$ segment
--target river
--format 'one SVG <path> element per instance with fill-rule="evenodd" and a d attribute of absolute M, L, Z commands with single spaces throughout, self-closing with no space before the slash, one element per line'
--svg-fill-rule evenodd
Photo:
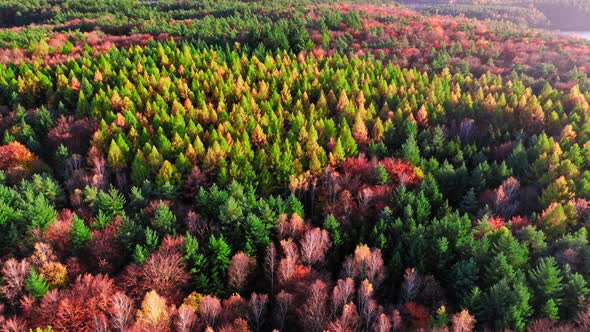
<path fill-rule="evenodd" d="M 585 39 L 590 40 L 590 31 L 554 31 L 557 33 L 563 35 L 571 36 L 575 36 L 580 37 Z"/>

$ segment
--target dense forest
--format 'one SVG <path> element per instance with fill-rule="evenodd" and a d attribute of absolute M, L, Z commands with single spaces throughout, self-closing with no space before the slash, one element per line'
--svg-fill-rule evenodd
<path fill-rule="evenodd" d="M 11 0 L 0 3 L 0 251 L 0 331 L 321 331 L 348 332 L 513 330 L 518 331 L 590 331 L 590 127 L 590 43 L 500 24 L 461 18 L 424 15 L 395 4 L 338 1 L 330 6 L 320 1 L 153 1 Z"/>

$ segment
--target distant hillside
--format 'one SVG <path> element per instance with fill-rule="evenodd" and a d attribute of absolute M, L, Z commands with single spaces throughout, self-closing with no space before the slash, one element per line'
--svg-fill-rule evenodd
<path fill-rule="evenodd" d="M 590 29 L 590 1 L 586 0 L 577 0 L 569 1 L 561 0 L 557 1 L 541 0 L 536 2 L 536 7 L 549 19 L 552 28 L 567 30 L 583 30 Z"/>
<path fill-rule="evenodd" d="M 411 8 L 433 14 L 457 16 L 462 15 L 483 20 L 487 19 L 505 21 L 526 25 L 530 27 L 539 28 L 567 30 L 585 30 L 590 29 L 590 1 L 586 0 L 537 0 L 533 1 L 491 0 L 417 0 L 402 0 L 401 3 Z"/>

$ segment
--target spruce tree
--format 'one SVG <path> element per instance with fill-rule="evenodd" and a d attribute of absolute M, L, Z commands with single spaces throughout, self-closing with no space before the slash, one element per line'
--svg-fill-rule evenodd
<path fill-rule="evenodd" d="M 402 158 L 409 161 L 414 165 L 419 165 L 420 161 L 420 150 L 416 141 L 415 135 L 410 135 L 408 139 L 406 141 L 402 146 Z"/>
<path fill-rule="evenodd" d="M 338 221 L 333 215 L 328 215 L 325 220 L 323 224 L 323 228 L 330 234 L 330 238 L 334 247 L 338 248 L 343 244 L 343 240 L 340 227 L 340 223 Z"/>
<path fill-rule="evenodd" d="M 75 215 L 74 216 L 72 224 L 72 228 L 70 232 L 71 241 L 75 251 L 81 251 L 85 249 L 88 242 L 92 236 L 91 230 L 87 227 L 85 223 L 82 219 Z"/>
<path fill-rule="evenodd" d="M 564 286 L 562 282 L 563 278 L 559 269 L 557 266 L 557 261 L 552 256 L 541 258 L 535 267 L 529 271 L 529 278 L 531 287 L 533 291 L 535 307 L 541 309 L 547 307 L 547 301 L 552 300 L 555 305 L 560 306 L 562 302 Z"/>
<path fill-rule="evenodd" d="M 209 239 L 209 243 L 207 259 L 207 270 L 206 274 L 211 276 L 212 285 L 209 291 L 220 293 L 223 293 L 224 286 L 226 283 L 226 272 L 231 260 L 231 251 L 230 247 L 225 240 L 223 236 L 216 237 L 212 234 Z"/>
<path fill-rule="evenodd" d="M 356 142 L 353 137 L 349 126 L 345 118 L 343 118 L 341 123 L 340 130 L 339 140 L 341 141 L 344 152 L 346 157 L 352 157 L 356 156 L 358 150 Z"/>
<path fill-rule="evenodd" d="M 158 232 L 161 238 L 165 237 L 167 235 L 173 235 L 176 221 L 176 217 L 175 216 L 167 205 L 161 202 L 158 206 L 154 211 L 152 225 Z"/>
<path fill-rule="evenodd" d="M 26 282 L 27 289 L 35 298 L 39 299 L 43 297 L 49 288 L 47 281 L 33 268 L 31 270 Z"/>
<path fill-rule="evenodd" d="M 109 166 L 116 172 L 123 170 L 126 166 L 125 157 L 122 151 L 119 146 L 115 140 L 111 140 L 108 152 L 107 158 Z"/>

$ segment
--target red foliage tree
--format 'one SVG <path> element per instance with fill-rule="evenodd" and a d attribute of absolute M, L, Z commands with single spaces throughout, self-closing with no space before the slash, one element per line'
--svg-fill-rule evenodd
<path fill-rule="evenodd" d="M 422 279 L 420 275 L 416 272 L 414 268 L 409 268 L 405 270 L 404 276 L 404 280 L 402 284 L 402 298 L 404 302 L 409 302 L 413 300 L 416 296 L 421 285 Z"/>
<path fill-rule="evenodd" d="M 361 183 L 371 183 L 375 176 L 374 169 L 374 164 L 370 161 L 363 155 L 359 155 L 359 157 L 355 158 L 349 158 L 344 161 L 341 165 L 342 172 L 345 176 L 345 178 L 350 178 L 345 183 L 344 187 L 352 191 L 357 191 Z M 356 181 L 357 185 L 351 185 Z M 359 179 L 352 180 L 357 177 Z"/>
<path fill-rule="evenodd" d="M 294 239 L 298 239 L 305 229 L 305 222 L 297 213 L 293 213 L 289 220 L 287 214 L 281 214 L 277 221 L 277 230 L 279 238 L 283 239 L 287 237 L 290 237 Z"/>
<path fill-rule="evenodd" d="M 24 291 L 25 284 L 30 271 L 30 265 L 26 259 L 21 260 L 20 262 L 13 258 L 9 258 L 3 265 L 2 270 L 2 274 L 4 285 L 0 286 L 0 291 L 7 300 L 9 304 L 13 306 L 17 304 Z"/>
<path fill-rule="evenodd" d="M 488 222 L 491 227 L 495 230 L 497 230 L 505 226 L 505 222 L 504 218 L 495 216 L 492 216 L 488 218 Z"/>
<path fill-rule="evenodd" d="M 50 144 L 53 149 L 57 149 L 58 146 L 62 144 L 67 147 L 71 154 L 84 154 L 88 149 L 93 134 L 97 128 L 95 122 L 87 118 L 82 118 L 76 119 L 72 116 L 66 116 L 62 115 L 57 119 L 53 128 L 48 133 L 47 137 Z"/>
<path fill-rule="evenodd" d="M 397 310 L 397 309 L 393 311 L 392 316 L 392 323 L 394 330 L 395 331 L 400 330 L 402 326 L 403 321 L 399 310 Z"/>
<path fill-rule="evenodd" d="M 510 223 L 512 231 L 514 232 L 531 225 L 531 220 L 527 217 L 517 216 L 515 216 L 511 218 Z"/>
<path fill-rule="evenodd" d="M 297 213 L 293 213 L 289 221 L 290 227 L 290 236 L 294 239 L 299 239 L 299 238 L 304 231 L 306 227 L 304 220 Z"/>
<path fill-rule="evenodd" d="M 154 289 L 157 293 L 175 303 L 181 302 L 185 295 L 185 292 L 188 288 L 190 277 L 184 266 L 184 261 L 182 255 L 178 252 L 165 252 L 159 251 L 152 254 L 143 265 L 132 264 L 128 266 L 122 279 L 122 283 L 133 297 L 138 298 L 147 291 Z"/>
<path fill-rule="evenodd" d="M 249 302 L 250 311 L 252 319 L 253 324 L 256 328 L 259 332 L 262 321 L 261 322 L 266 305 L 268 302 L 268 295 L 262 294 L 252 293 Z"/>
<path fill-rule="evenodd" d="M 207 183 L 207 177 L 205 173 L 201 171 L 201 170 L 198 166 L 194 166 L 184 182 L 184 187 L 183 194 L 188 198 L 192 198 L 196 196 L 200 188 Z"/>
<path fill-rule="evenodd" d="M 32 297 L 25 296 L 21 301 L 21 305 L 24 314 L 28 319 L 31 326 L 42 326 L 48 322 L 55 320 L 56 314 L 56 308 L 58 307 L 61 293 L 58 289 L 52 289 L 47 291 L 43 298 L 39 301 L 41 302 L 36 304 L 36 300 Z"/>
<path fill-rule="evenodd" d="M 418 111 L 417 110 L 415 118 L 418 125 L 424 128 L 428 128 L 429 127 L 428 118 L 428 114 L 424 105 L 422 105 Z"/>
<path fill-rule="evenodd" d="M 229 266 L 228 267 L 228 283 L 229 287 L 235 290 L 240 290 L 245 284 L 248 278 L 256 263 L 254 258 L 250 257 L 242 252 L 238 252 L 233 256 Z"/>
<path fill-rule="evenodd" d="M 301 261 L 306 264 L 310 265 L 324 260 L 326 252 L 331 246 L 331 242 L 329 238 L 329 235 L 326 230 L 323 230 L 319 228 L 314 228 L 306 232 L 300 242 Z"/>
<path fill-rule="evenodd" d="M 174 320 L 174 325 L 175 331 L 180 332 L 189 332 L 195 330 L 195 326 L 197 325 L 197 317 L 194 308 L 188 305 L 181 305 L 177 311 Z"/>
<path fill-rule="evenodd" d="M 181 253 L 183 245 L 185 240 L 183 236 L 176 236 L 166 235 L 162 241 L 158 250 L 160 253 L 164 254 L 168 254 Z"/>
<path fill-rule="evenodd" d="M 376 287 L 384 280 L 384 265 L 380 249 L 378 249 L 371 251 L 369 247 L 365 245 L 360 245 L 355 248 L 352 269 L 352 277 L 362 280 L 367 279 Z"/>
<path fill-rule="evenodd" d="M 283 254 L 286 257 L 291 257 L 297 260 L 299 257 L 299 249 L 292 239 L 288 239 L 284 240 L 281 240 L 280 243 Z"/>
<path fill-rule="evenodd" d="M 117 331 L 124 331 L 133 323 L 134 309 L 133 301 L 127 296 L 123 292 L 118 292 L 113 295 L 109 312 L 111 318 L 110 320 L 112 328 Z"/>
<path fill-rule="evenodd" d="M 411 319 L 413 328 L 416 329 L 427 329 L 430 316 L 427 309 L 425 307 L 415 303 L 416 302 L 409 302 L 405 304 L 405 308 L 407 311 Z"/>
<path fill-rule="evenodd" d="M 344 305 L 340 317 L 334 321 L 330 322 L 328 326 L 328 330 L 332 332 L 340 332 L 357 331 L 360 325 L 361 321 L 356 307 L 354 303 L 350 302 L 350 303 Z"/>
<path fill-rule="evenodd" d="M 64 236 L 64 234 L 69 234 L 71 229 L 73 217 L 73 212 L 67 209 L 63 209 L 60 213 L 59 217 L 55 221 L 49 225 L 48 229 L 44 232 L 42 236 L 44 241 L 50 244 L 52 248 L 54 248 L 56 254 L 58 258 L 62 258 L 66 256 L 71 240 L 70 236 Z"/>
<path fill-rule="evenodd" d="M 304 329 L 307 331 L 322 331 L 327 317 L 326 310 L 327 288 L 326 284 L 318 278 L 313 284 L 309 286 L 306 299 L 300 310 L 300 319 Z"/>
<path fill-rule="evenodd" d="M 297 266 L 297 259 L 293 257 L 287 257 L 280 260 L 277 270 L 277 278 L 280 284 L 284 285 L 292 279 L 295 274 Z"/>
<path fill-rule="evenodd" d="M 17 317 L 13 317 L 6 319 L 3 318 L 5 317 L 0 316 L 0 331 L 5 332 L 17 332 L 26 331 L 27 329 L 27 325 L 25 321 Z"/>
<path fill-rule="evenodd" d="M 422 179 L 422 175 L 418 174 L 413 166 L 408 162 L 397 159 L 391 158 L 386 158 L 379 162 L 386 170 L 394 183 L 399 184 L 411 185 L 418 184 Z"/>
<path fill-rule="evenodd" d="M 350 278 L 343 279 L 345 280 L 339 279 L 337 282 L 335 287 L 333 288 L 331 301 L 332 307 L 332 315 L 337 315 L 345 304 L 351 301 L 353 297 L 355 292 L 355 288 L 354 281 Z"/>
<path fill-rule="evenodd" d="M 337 199 L 334 204 L 330 205 L 326 204 L 324 209 L 331 212 L 326 214 L 333 214 L 337 219 L 342 221 L 349 222 L 354 214 L 357 208 L 357 204 L 352 193 L 348 190 L 343 190 L 338 194 Z"/>
<path fill-rule="evenodd" d="M 236 318 L 233 322 L 225 324 L 218 329 L 218 332 L 248 332 L 252 331 L 249 328 L 247 321 L 241 318 Z M 210 330 L 206 330 L 207 332 Z"/>
<path fill-rule="evenodd" d="M 222 311 L 221 303 L 219 299 L 215 297 L 210 295 L 205 295 L 199 307 L 199 314 L 204 323 L 209 327 L 214 327 L 216 323 L 218 318 Z"/>
<path fill-rule="evenodd" d="M 469 332 L 474 330 L 475 325 L 476 321 L 474 317 L 470 314 L 468 310 L 465 309 L 460 312 L 456 313 L 452 318 L 452 332 Z"/>
<path fill-rule="evenodd" d="M 87 162 L 89 166 L 89 173 L 84 176 L 84 182 L 94 188 L 104 190 L 108 189 L 109 178 L 109 174 L 107 166 L 107 162 L 104 156 L 100 151 L 100 149 L 92 145 L 88 153 Z"/>
<path fill-rule="evenodd" d="M 579 198 L 578 198 L 574 200 L 574 206 L 576 210 L 576 214 L 579 219 L 583 219 L 589 216 L 590 214 L 590 202 L 585 199 Z"/>
<path fill-rule="evenodd" d="M 119 241 L 117 240 L 118 230 L 122 223 L 121 219 L 117 215 L 103 230 L 94 230 L 88 246 L 91 259 L 90 263 L 98 270 L 104 272 L 112 272 L 118 268 L 122 263 L 123 256 Z"/>
<path fill-rule="evenodd" d="M 6 145 L 0 146 L 0 168 L 6 171 L 10 179 L 16 180 L 25 176 L 27 176 L 32 173 L 33 168 L 37 162 L 37 157 L 24 146 L 18 142 L 14 141 Z"/>
<path fill-rule="evenodd" d="M 272 241 L 267 248 L 264 263 L 264 268 L 267 280 L 270 282 L 270 293 L 272 294 L 274 290 L 275 273 L 278 264 L 277 259 L 277 254 L 276 247 Z"/>
<path fill-rule="evenodd" d="M 46 320 L 46 324 L 52 326 L 55 331 L 92 331 L 94 322 L 96 317 L 101 316 L 107 317 L 110 310 L 112 297 L 116 291 L 112 279 L 104 275 L 93 276 L 88 274 L 77 279 L 72 287 L 60 293 L 57 307 L 54 307 L 55 315 L 52 320 Z"/>
<path fill-rule="evenodd" d="M 505 218 L 509 218 L 519 211 L 520 206 L 519 197 L 520 187 L 520 183 L 515 177 L 510 177 L 503 182 L 495 191 L 494 205 L 493 205 L 497 214 Z"/>
<path fill-rule="evenodd" d="M 275 317 L 275 319 L 280 327 L 280 330 L 282 330 L 286 318 L 290 311 L 294 301 L 294 295 L 293 295 L 282 290 L 275 296 L 275 304 L 273 310 Z"/>
<path fill-rule="evenodd" d="M 378 306 L 375 300 L 372 298 L 374 291 L 373 285 L 367 280 L 364 280 L 361 284 L 357 292 L 357 300 L 359 311 L 363 319 L 364 325 L 364 330 L 369 330 L 378 314 Z"/>
<path fill-rule="evenodd" d="M 227 299 L 223 301 L 223 311 L 221 320 L 225 323 L 229 323 L 233 321 L 238 318 L 248 319 L 249 305 L 239 294 L 234 294 Z"/>
<path fill-rule="evenodd" d="M 276 228 L 277 234 L 279 239 L 284 239 L 289 235 L 291 226 L 287 214 L 280 214 L 276 222 Z"/>
<path fill-rule="evenodd" d="M 376 332 L 387 332 L 391 331 L 392 327 L 389 317 L 385 314 L 381 313 L 378 318 L 373 325 L 373 331 Z"/>

